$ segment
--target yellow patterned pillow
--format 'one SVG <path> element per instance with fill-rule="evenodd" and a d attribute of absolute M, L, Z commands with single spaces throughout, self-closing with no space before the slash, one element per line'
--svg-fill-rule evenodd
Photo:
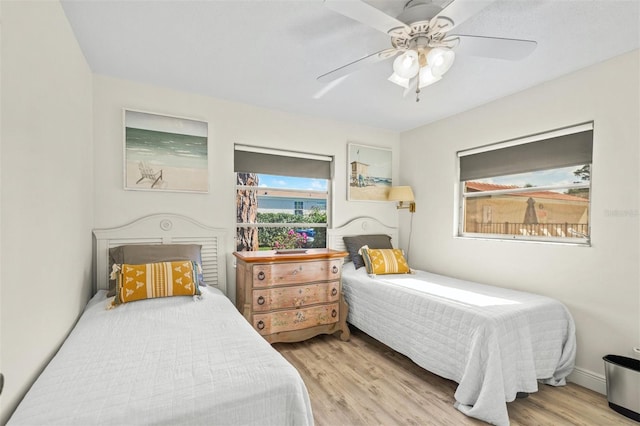
<path fill-rule="evenodd" d="M 362 248 L 362 254 L 367 272 L 368 274 L 395 274 L 410 273 L 410 269 L 404 255 L 403 250 L 399 249 L 374 249 Z"/>
<path fill-rule="evenodd" d="M 163 262 L 135 265 L 125 264 L 114 266 L 117 283 L 114 304 L 120 304 L 144 299 L 186 295 L 201 295 L 197 283 L 197 265 L 194 261 L 183 261 Z"/>

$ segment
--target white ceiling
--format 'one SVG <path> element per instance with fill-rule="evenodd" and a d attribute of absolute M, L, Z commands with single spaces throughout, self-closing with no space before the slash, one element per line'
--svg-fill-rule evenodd
<path fill-rule="evenodd" d="M 397 131 L 407 130 L 455 114 L 640 47 L 640 0 L 498 0 L 456 28 L 453 33 L 534 40 L 539 43 L 532 55 L 518 62 L 459 55 L 451 69 L 440 82 L 423 89 L 420 102 L 416 104 L 414 93 L 403 98 L 403 89 L 386 80 L 392 71 L 392 60 L 377 63 L 347 77 L 317 100 L 313 97 L 328 86 L 315 80 L 319 75 L 369 54 L 391 46 L 387 35 L 329 10 L 321 0 L 187 1 L 80 1 L 62 0 L 64 9 L 91 69 L 98 74 L 127 79 L 279 110 L 364 124 Z M 394 17 L 402 11 L 405 1 L 369 0 L 370 4 Z M 449 0 L 433 0 L 443 6 Z"/>

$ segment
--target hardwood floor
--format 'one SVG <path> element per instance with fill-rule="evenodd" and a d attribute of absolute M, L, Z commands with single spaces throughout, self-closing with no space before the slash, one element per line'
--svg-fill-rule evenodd
<path fill-rule="evenodd" d="M 343 342 L 335 336 L 323 335 L 298 343 L 279 343 L 272 345 L 298 369 L 309 391 L 316 426 L 365 425 L 481 425 L 486 423 L 465 416 L 453 407 L 456 383 L 430 373 L 415 364 L 409 359 L 378 342 L 359 330 L 351 327 L 352 333 L 350 342 Z M 507 404 L 512 426 L 553 425 L 639 425 L 608 408 L 606 397 L 583 387 L 571 383 L 563 387 L 540 385 L 539 392 Z"/>

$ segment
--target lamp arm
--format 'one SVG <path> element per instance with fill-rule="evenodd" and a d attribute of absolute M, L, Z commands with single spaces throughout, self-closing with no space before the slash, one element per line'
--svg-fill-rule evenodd
<path fill-rule="evenodd" d="M 416 207 L 415 202 L 413 201 L 409 202 L 408 205 L 405 205 L 403 201 L 399 201 L 397 207 L 397 209 L 409 209 L 409 212 L 414 213 L 415 213 Z"/>

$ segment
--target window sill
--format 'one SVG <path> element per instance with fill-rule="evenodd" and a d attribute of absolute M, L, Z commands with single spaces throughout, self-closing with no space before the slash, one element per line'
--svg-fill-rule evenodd
<path fill-rule="evenodd" d="M 580 247 L 591 247 L 592 245 L 590 240 L 579 239 L 575 241 L 540 239 L 534 237 L 528 238 L 520 236 L 508 238 L 486 235 L 454 235 L 454 239 L 467 240 L 474 240 L 511 243 L 509 242 L 540 244 Z"/>

